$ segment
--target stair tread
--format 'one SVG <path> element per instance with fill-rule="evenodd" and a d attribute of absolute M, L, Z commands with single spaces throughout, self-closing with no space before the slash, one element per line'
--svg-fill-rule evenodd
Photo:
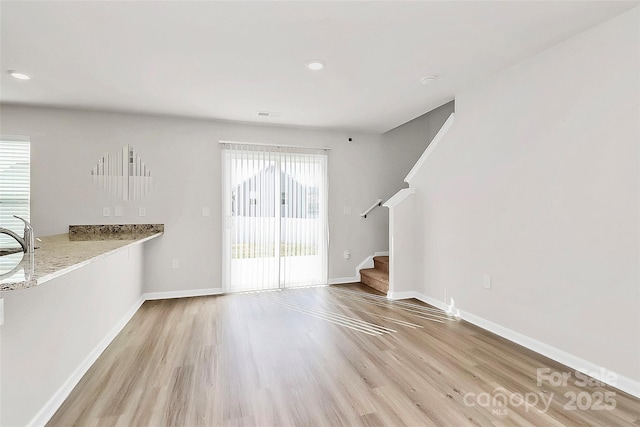
<path fill-rule="evenodd" d="M 373 260 L 376 261 L 387 264 L 389 263 L 389 256 L 375 256 L 374 255 Z"/>
<path fill-rule="evenodd" d="M 361 269 L 360 272 L 361 275 L 364 275 L 388 284 L 389 279 L 388 274 L 388 273 L 383 271 L 379 269 L 371 268 L 367 269 Z"/>

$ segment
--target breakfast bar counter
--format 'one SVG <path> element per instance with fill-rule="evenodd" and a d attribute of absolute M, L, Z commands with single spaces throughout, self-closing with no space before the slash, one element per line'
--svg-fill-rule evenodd
<path fill-rule="evenodd" d="M 30 254 L 21 252 L 8 255 L 0 256 L 0 291 L 7 291 L 24 289 L 36 286 L 84 266 L 97 260 L 110 255 L 129 246 L 139 244 L 159 236 L 164 232 L 163 224 L 142 224 L 132 229 L 130 226 L 70 226 L 70 234 L 64 234 L 41 237 L 39 242 L 36 242 L 36 251 Z"/>

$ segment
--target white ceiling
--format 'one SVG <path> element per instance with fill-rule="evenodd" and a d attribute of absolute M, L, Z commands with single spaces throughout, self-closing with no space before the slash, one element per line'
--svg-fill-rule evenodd
<path fill-rule="evenodd" d="M 1 1 L 1 102 L 123 111 L 384 132 L 453 99 L 457 90 L 637 5 L 638 2 L 577 1 L 527 2 L 302 2 L 124 2 L 70 1 L 47 2 Z M 305 61 L 316 58 L 326 61 L 326 68 L 319 73 L 305 69 Z M 32 75 L 31 81 L 18 81 L 6 75 L 10 68 Z M 259 118 L 258 110 L 283 113 L 279 118 Z M 419 78 L 433 73 L 440 78 L 424 87 Z"/>

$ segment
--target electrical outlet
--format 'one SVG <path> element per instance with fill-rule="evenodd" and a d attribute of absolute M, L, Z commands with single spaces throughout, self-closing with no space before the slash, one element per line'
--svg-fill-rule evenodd
<path fill-rule="evenodd" d="M 179 267 L 179 260 L 177 259 L 173 259 L 172 262 L 172 268 L 174 269 L 178 269 Z"/>
<path fill-rule="evenodd" d="M 109 217 L 110 215 L 110 208 L 108 207 L 103 207 L 103 217 Z"/>
<path fill-rule="evenodd" d="M 114 209 L 114 216 L 117 217 L 122 217 L 123 215 L 123 207 L 121 206 L 115 206 Z"/>
<path fill-rule="evenodd" d="M 487 274 L 484 274 L 483 277 L 483 287 L 486 289 L 492 289 L 492 283 L 491 276 Z"/>
<path fill-rule="evenodd" d="M 142 207 L 139 207 L 139 216 L 142 217 L 146 216 L 146 208 Z"/>
<path fill-rule="evenodd" d="M 210 215 L 210 208 L 208 207 L 203 207 L 202 210 L 202 216 L 205 217 L 209 217 Z"/>

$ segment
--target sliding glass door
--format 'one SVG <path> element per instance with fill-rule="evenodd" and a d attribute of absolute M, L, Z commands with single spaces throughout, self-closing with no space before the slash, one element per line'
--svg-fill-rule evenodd
<path fill-rule="evenodd" d="M 225 216 L 223 246 L 223 285 L 227 291 L 265 290 L 327 283 L 327 156 L 325 150 L 225 143 L 223 147 L 223 207 Z"/>

